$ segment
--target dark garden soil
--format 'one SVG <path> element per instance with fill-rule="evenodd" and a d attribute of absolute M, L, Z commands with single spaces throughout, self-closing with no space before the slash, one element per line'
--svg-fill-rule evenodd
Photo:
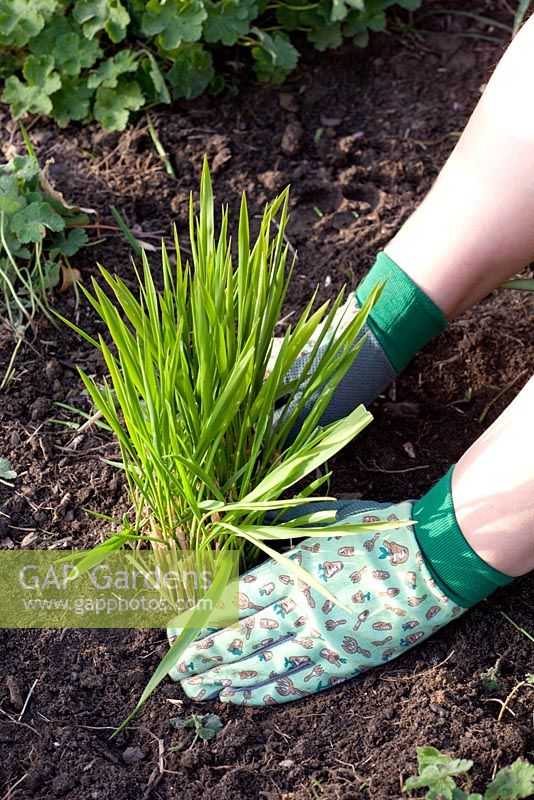
<path fill-rule="evenodd" d="M 297 800 L 367 799 L 388 800 L 401 797 L 401 782 L 415 770 L 415 745 L 430 744 L 475 761 L 473 789 L 480 789 L 498 769 L 520 756 L 533 758 L 533 691 L 520 691 L 498 723 L 499 703 L 532 667 L 532 643 L 503 618 L 501 611 L 532 632 L 532 578 L 525 578 L 490 598 L 405 657 L 349 683 L 296 704 L 261 710 L 214 706 L 226 727 L 216 740 L 179 752 L 177 735 L 167 720 L 178 711 L 165 698 L 180 698 L 179 688 L 167 681 L 126 732 L 110 742 L 108 736 L 133 705 L 166 648 L 163 631 L 0 632 L 0 798 L 119 800 L 149 798 L 259 798 Z M 197 188 L 202 155 L 210 156 L 217 196 L 235 212 L 244 189 L 256 214 L 266 199 L 291 181 L 293 212 L 288 236 L 300 255 L 286 310 L 301 308 L 318 282 L 320 299 L 330 297 L 345 283 L 356 285 L 374 258 L 427 191 L 451 149 L 502 50 L 502 45 L 457 35 L 470 24 L 466 19 L 443 17 L 425 24 L 436 32 L 417 36 L 379 35 L 364 52 L 348 49 L 309 57 L 280 89 L 249 83 L 237 99 L 208 98 L 152 116 L 178 177 L 170 178 L 156 154 L 143 121 L 122 136 L 74 127 L 63 132 L 37 121 L 30 132 L 42 162 L 52 157 L 51 176 L 66 196 L 99 211 L 102 226 L 114 224 L 108 207 L 114 203 L 143 240 L 156 244 L 176 220 L 180 232 L 186 233 L 188 192 Z M 333 493 L 396 501 L 422 494 L 504 408 L 532 371 L 532 302 L 524 293 L 500 291 L 494 293 L 422 352 L 387 394 L 372 405 L 375 423 L 336 460 Z M 0 455 L 8 457 L 19 474 L 14 490 L 0 485 L 0 547 L 86 547 L 102 540 L 107 524 L 85 513 L 85 507 L 119 517 L 128 506 L 121 477 L 102 462 L 117 452 L 108 436 L 94 428 L 78 436 L 50 421 L 62 413 L 51 404 L 60 401 L 88 410 L 74 366 L 98 374 L 102 365 L 91 349 L 67 330 L 40 319 L 16 361 L 16 377 L 0 398 Z M 76 263 L 87 283 L 97 259 L 124 276 L 132 276 L 128 249 L 119 235 L 102 227 L 105 242 L 85 250 Z M 57 296 L 55 306 L 93 333 L 100 329 L 84 303 L 75 313 L 73 293 Z M 499 687 L 485 693 L 479 675 L 499 659 L 502 671 Z M 3 375 L 13 344 L 4 334 L 0 344 L 0 367 Z M 4 115 L 4 138 L 20 149 L 20 139 Z M 502 14 L 497 3 L 479 2 L 478 11 Z M 37 681 L 21 722 L 21 703 Z M 500 389 L 509 388 L 479 420 Z"/>

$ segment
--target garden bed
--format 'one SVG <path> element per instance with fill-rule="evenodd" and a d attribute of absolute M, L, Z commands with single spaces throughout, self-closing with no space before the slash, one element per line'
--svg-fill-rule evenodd
<path fill-rule="evenodd" d="M 518 756 L 533 757 L 531 692 L 518 695 L 499 723 L 499 703 L 532 667 L 532 645 L 499 612 L 532 629 L 531 576 L 501 591 L 406 656 L 351 682 L 295 704 L 260 710 L 213 705 L 226 727 L 218 739 L 179 752 L 177 734 L 167 720 L 178 712 L 165 698 L 182 698 L 179 687 L 167 681 L 124 733 L 110 742 L 109 734 L 133 706 L 167 645 L 161 631 L 0 631 L 0 741 L 0 797 L 25 775 L 9 797 L 132 800 L 142 798 L 251 798 L 392 800 L 401 796 L 400 783 L 415 770 L 415 745 L 429 744 L 474 761 L 475 789 Z M 173 220 L 185 235 L 188 192 L 196 190 L 203 153 L 209 154 L 217 197 L 237 209 L 241 190 L 246 190 L 254 213 L 286 183 L 293 184 L 289 239 L 300 255 L 286 311 L 301 309 L 318 282 L 320 300 L 333 296 L 344 283 L 355 285 L 431 184 L 452 147 L 503 48 L 495 43 L 457 36 L 465 20 L 447 21 L 422 38 L 379 35 L 365 52 L 348 48 L 307 59 L 282 88 L 248 85 L 236 100 L 201 99 L 176 112 L 151 115 L 177 174 L 169 178 L 143 123 L 121 135 L 74 127 L 62 133 L 40 121 L 29 131 L 41 161 L 54 157 L 51 174 L 65 195 L 99 211 L 102 225 L 114 225 L 108 206 L 114 203 L 143 240 L 156 244 L 159 233 L 169 236 Z M 333 494 L 396 501 L 421 495 L 505 407 L 532 370 L 532 301 L 525 293 L 497 291 L 422 352 L 386 395 L 371 407 L 376 422 L 334 461 Z M 0 399 L 0 456 L 8 457 L 19 474 L 14 490 L 0 486 L 0 547 L 88 547 L 100 541 L 108 525 L 83 511 L 86 507 L 119 518 L 127 503 L 120 475 L 101 461 L 117 454 L 109 436 L 93 428 L 79 436 L 49 420 L 59 414 L 52 401 L 85 408 L 75 363 L 96 374 L 102 367 L 95 352 L 68 330 L 40 319 L 16 361 L 16 376 Z M 124 277 L 132 276 L 128 248 L 120 236 L 103 227 L 104 243 L 83 250 L 77 264 L 87 281 L 97 260 Z M 84 302 L 75 313 L 72 293 L 54 301 L 62 315 L 77 315 L 81 327 L 94 334 L 99 327 Z M 500 687 L 485 693 L 479 675 L 501 658 Z M 13 343 L 1 334 L 0 366 L 5 371 Z M 489 408 L 482 424 L 478 419 L 499 390 L 516 380 L 515 385 Z M 21 722 L 17 722 L 20 702 L 38 679 Z M 14 129 L 6 114 L 2 120 L 3 142 Z"/>

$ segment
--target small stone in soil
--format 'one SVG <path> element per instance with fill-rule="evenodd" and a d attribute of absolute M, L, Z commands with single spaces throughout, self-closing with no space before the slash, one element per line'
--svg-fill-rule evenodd
<path fill-rule="evenodd" d="M 122 756 L 123 761 L 127 764 L 133 764 L 137 763 L 145 758 L 145 752 L 136 746 L 132 746 L 127 748 L 123 751 Z"/>
<path fill-rule="evenodd" d="M 49 398 L 45 397 L 39 397 L 34 401 L 30 407 L 31 420 L 34 421 L 42 419 L 47 415 L 50 408 L 50 402 Z"/>
<path fill-rule="evenodd" d="M 283 153 L 290 156 L 294 156 L 301 151 L 304 132 L 302 125 L 298 122 L 293 122 L 288 124 L 282 137 L 281 146 Z"/>
<path fill-rule="evenodd" d="M 57 360 L 51 360 L 46 364 L 45 369 L 45 373 L 47 377 L 51 382 L 62 377 L 63 370 L 60 364 Z"/>
<path fill-rule="evenodd" d="M 5 681 L 9 693 L 11 705 L 18 711 L 22 710 L 24 703 L 22 696 L 20 681 L 14 676 L 8 675 Z"/>

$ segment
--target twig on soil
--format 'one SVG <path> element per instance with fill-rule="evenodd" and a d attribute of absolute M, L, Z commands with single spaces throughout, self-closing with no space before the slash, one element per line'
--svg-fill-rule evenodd
<path fill-rule="evenodd" d="M 502 720 L 505 710 L 508 710 L 514 717 L 515 715 L 508 706 L 511 701 L 517 694 L 521 688 L 525 686 L 528 688 L 534 688 L 534 685 L 525 680 L 522 681 L 518 682 L 506 698 L 504 702 L 502 702 L 502 707 L 497 719 L 498 723 Z"/>
<path fill-rule="evenodd" d="M 20 721 L 11 715 L 0 707 L 0 713 L 4 714 L 8 719 L 13 724 L 22 726 L 27 728 L 37 735 L 42 739 L 42 734 L 36 729 L 27 723 Z"/>
<path fill-rule="evenodd" d="M 500 611 L 499 613 L 511 624 L 521 633 L 531 641 L 534 642 L 534 637 L 530 633 L 520 626 L 513 620 L 504 612 Z"/>
<path fill-rule="evenodd" d="M 288 735 L 281 731 L 279 727 L 275 725 L 274 728 L 277 732 L 277 733 L 288 741 L 291 741 L 291 739 Z"/>
<path fill-rule="evenodd" d="M 374 468 L 368 466 L 363 462 L 359 458 L 358 460 L 359 462 L 364 469 L 369 472 L 382 473 L 390 474 L 403 473 L 424 469 L 429 469 L 430 465 L 423 465 L 415 466 L 407 468 L 399 469 L 385 469 L 376 467 Z"/>
<path fill-rule="evenodd" d="M 32 695 L 35 688 L 38 682 L 38 679 L 35 679 L 27 695 L 22 708 L 19 714 L 18 719 L 19 723 L 21 721 Z"/>
<path fill-rule="evenodd" d="M 515 378 L 503 387 L 488 403 L 483 410 L 478 420 L 480 423 L 483 422 L 492 406 L 520 380 L 528 371 L 525 369 L 515 376 Z"/>
<path fill-rule="evenodd" d="M 13 800 L 14 796 L 13 792 L 16 787 L 27 777 L 27 773 L 23 773 L 25 774 L 20 778 L 10 787 L 8 789 L 1 799 L 2 800 Z"/>
<path fill-rule="evenodd" d="M 455 651 L 453 649 L 449 654 L 444 660 L 425 671 L 406 676 L 401 676 L 397 678 L 381 677 L 380 680 L 395 683 L 400 681 L 405 682 L 420 678 L 427 675 L 431 674 L 437 669 L 446 664 L 453 655 Z"/>

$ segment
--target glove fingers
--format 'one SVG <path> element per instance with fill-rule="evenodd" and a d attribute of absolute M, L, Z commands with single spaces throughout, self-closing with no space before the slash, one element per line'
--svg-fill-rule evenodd
<path fill-rule="evenodd" d="M 169 673 L 174 680 L 180 680 L 194 672 L 200 674 L 209 670 L 219 663 L 229 664 L 252 655 L 255 651 L 267 648 L 277 640 L 284 637 L 289 630 L 292 636 L 298 616 L 295 604 L 288 598 L 282 598 L 280 602 L 268 606 L 241 620 L 238 627 L 223 629 L 196 641 L 184 651 L 177 666 Z M 281 611 L 282 606 L 290 610 L 286 613 Z"/>
<path fill-rule="evenodd" d="M 291 670 L 310 664 L 311 660 L 308 656 L 298 664 L 291 658 L 287 658 L 285 646 L 290 644 L 293 634 L 282 635 L 277 641 L 272 642 L 269 647 L 258 650 L 255 654 L 231 663 L 226 662 L 203 673 L 181 679 L 181 686 L 186 695 L 192 699 L 211 699 L 215 697 L 226 688 L 237 686 L 245 688 L 271 682 Z M 265 662 L 272 666 L 271 675 L 267 674 L 264 666 Z"/>
<path fill-rule="evenodd" d="M 290 637 L 274 643 L 272 647 L 262 650 L 247 658 L 231 664 L 224 664 L 211 670 L 203 676 L 207 681 L 236 689 L 251 688 L 271 682 L 297 669 L 307 667 L 311 669 L 314 665 L 311 655 L 301 653 L 302 649 L 294 645 L 294 638 Z"/>
<path fill-rule="evenodd" d="M 275 705 L 295 701 L 345 681 L 347 678 L 320 676 L 318 665 L 308 664 L 300 667 L 267 683 L 259 684 L 254 687 L 227 687 L 220 693 L 219 698 L 221 702 L 238 705 L 255 706 Z"/>

